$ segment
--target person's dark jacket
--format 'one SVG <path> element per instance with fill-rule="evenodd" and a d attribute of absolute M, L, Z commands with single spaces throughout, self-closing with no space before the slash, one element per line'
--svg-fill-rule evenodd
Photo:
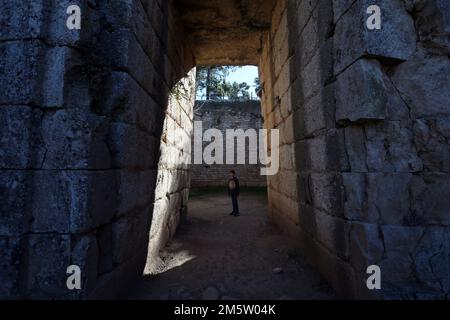
<path fill-rule="evenodd" d="M 239 181 L 237 177 L 234 177 L 228 180 L 228 193 L 229 195 L 234 194 L 239 195 Z M 235 185 L 235 188 L 233 189 L 230 188 L 230 182 L 232 182 L 233 181 Z"/>

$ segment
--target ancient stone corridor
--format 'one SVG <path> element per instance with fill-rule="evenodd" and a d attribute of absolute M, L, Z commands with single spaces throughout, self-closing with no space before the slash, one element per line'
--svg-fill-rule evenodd
<path fill-rule="evenodd" d="M 145 270 L 144 277 L 129 295 L 130 299 L 172 300 L 197 299 L 218 300 L 237 299 L 241 300 L 316 299 L 331 299 L 335 297 L 334 291 L 303 258 L 290 237 L 273 227 L 268 219 L 266 194 L 262 191 L 249 189 L 242 192 L 240 199 L 242 215 L 238 217 L 229 216 L 230 209 L 230 199 L 225 192 L 216 191 L 197 194 L 189 201 L 189 214 L 186 221 L 180 226 L 180 230 L 161 253 L 162 260 L 155 263 L 154 275 L 148 275 L 149 270 Z"/>
<path fill-rule="evenodd" d="M 7 0 L 0 0 L 0 299 L 113 299 L 123 296 L 134 282 L 141 281 L 146 266 L 154 265 L 184 219 L 192 219 L 180 236 L 196 258 L 144 282 L 140 297 L 202 296 L 208 286 L 214 286 L 222 295 L 249 298 L 267 294 L 270 298 L 303 298 L 330 297 L 318 279 L 319 273 L 333 289 L 336 297 L 351 299 L 450 299 L 450 0 Z M 282 236 L 267 231 L 257 211 L 241 218 L 252 223 L 239 225 L 218 211 L 208 215 L 209 199 L 204 208 L 192 198 L 194 209 L 189 208 L 192 168 L 196 66 L 206 65 L 258 65 L 261 88 L 261 122 L 265 130 L 279 134 L 279 145 L 269 150 L 279 158 L 279 169 L 267 178 L 267 215 L 271 224 L 290 237 L 291 250 Z M 202 270 L 218 267 L 224 254 L 242 259 L 242 265 L 223 260 L 225 279 L 218 270 L 213 282 L 205 281 L 192 288 L 173 278 L 190 278 L 184 271 L 198 263 Z M 220 221 L 227 227 L 256 227 L 243 239 L 244 255 L 240 256 L 237 239 L 220 227 Z M 255 264 L 247 258 L 252 247 L 262 260 L 254 274 L 258 283 L 248 283 L 246 268 Z M 368 270 L 374 267 L 382 273 L 378 287 L 367 286 Z M 286 255 L 295 248 L 314 270 L 300 261 L 298 270 Z M 68 286 L 68 270 L 75 270 L 80 285 Z M 272 275 L 272 267 L 283 263 L 285 274 Z M 305 286 L 292 290 L 288 277 Z M 261 289 L 266 276 L 271 292 Z M 214 252 L 201 254 L 202 246 L 211 247 Z M 168 255 L 178 251 L 175 238 Z M 269 232 L 266 240 L 252 231 Z M 244 290 L 244 285 L 253 286 L 254 293 Z M 236 250 L 227 249 L 224 243 L 232 243 Z M 173 283 L 175 293 L 165 288 Z M 225 238 L 219 242 L 214 231 Z"/>

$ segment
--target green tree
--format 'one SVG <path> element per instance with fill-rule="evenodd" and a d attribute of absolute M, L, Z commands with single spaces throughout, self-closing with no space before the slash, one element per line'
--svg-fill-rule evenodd
<path fill-rule="evenodd" d="M 197 68 L 197 84 L 198 92 L 204 92 L 203 96 L 206 100 L 217 99 L 224 99 L 227 93 L 227 83 L 226 79 L 230 73 L 238 67 L 222 66 L 201 66 Z"/>
<path fill-rule="evenodd" d="M 226 95 L 229 100 L 248 100 L 250 99 L 250 95 L 248 91 L 251 87 L 245 82 L 240 83 L 234 82 L 230 84 L 229 83 L 227 93 Z"/>
<path fill-rule="evenodd" d="M 261 87 L 260 79 L 261 78 L 257 77 L 254 79 L 254 83 L 253 83 L 255 88 L 255 92 L 257 96 L 261 97 L 262 85 Z"/>
<path fill-rule="evenodd" d="M 227 66 L 201 66 L 197 68 L 197 94 L 201 99 L 212 100 L 250 100 L 250 95 L 249 90 L 251 86 L 245 82 L 240 83 L 227 81 L 227 78 L 231 72 L 235 71 L 239 67 Z M 259 79 L 255 78 L 255 84 L 259 84 Z"/>

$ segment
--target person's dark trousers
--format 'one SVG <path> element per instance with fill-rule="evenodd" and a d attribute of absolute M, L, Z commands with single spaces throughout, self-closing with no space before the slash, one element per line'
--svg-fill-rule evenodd
<path fill-rule="evenodd" d="M 239 215 L 240 213 L 239 214 L 238 199 L 238 195 L 235 193 L 231 193 L 232 202 L 233 206 L 233 211 L 234 215 Z"/>

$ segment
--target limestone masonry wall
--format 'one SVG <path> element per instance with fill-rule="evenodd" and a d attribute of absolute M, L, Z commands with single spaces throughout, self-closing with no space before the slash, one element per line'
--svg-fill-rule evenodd
<path fill-rule="evenodd" d="M 281 129 L 281 172 L 268 179 L 271 216 L 276 223 L 297 238 L 302 251 L 341 294 L 358 298 L 380 296 L 391 298 L 448 298 L 450 290 L 450 217 L 449 132 L 450 118 L 450 63 L 449 58 L 450 14 L 448 1 L 376 1 L 382 11 L 382 28 L 373 32 L 365 27 L 366 9 L 375 1 L 278 1 L 273 14 L 271 32 L 265 36 L 260 68 L 261 78 L 264 83 L 263 106 L 266 127 Z M 382 272 L 382 290 L 368 292 L 366 284 L 368 265 L 380 265 Z"/>
<path fill-rule="evenodd" d="M 179 24 L 171 1 L 160 0 L 124 1 L 76 1 L 81 7 L 83 20 L 81 30 L 68 30 L 66 26 L 66 10 L 73 1 L 13 1 L 1 0 L 2 13 L 0 23 L 0 137 L 0 249 L 2 256 L 0 263 L 0 296 L 11 298 L 116 297 L 142 274 L 146 258 L 157 176 L 160 142 L 169 91 L 194 65 L 193 57 Z M 73 264 L 80 266 L 82 273 L 82 290 L 69 291 L 66 286 L 66 268 Z"/>
<path fill-rule="evenodd" d="M 218 129 L 223 133 L 224 137 L 227 129 L 240 129 L 244 130 L 251 129 L 255 129 L 257 133 L 262 129 L 261 105 L 259 101 L 237 101 L 233 102 L 223 101 L 197 101 L 195 109 L 194 121 L 202 121 L 203 131 L 211 128 Z M 266 177 L 260 174 L 260 164 L 249 164 L 248 158 L 249 146 L 247 141 L 246 146 L 246 165 L 223 165 L 215 164 L 211 165 L 201 164 L 192 164 L 192 174 L 191 187 L 226 186 L 231 168 L 235 170 L 240 181 L 241 186 L 258 187 L 262 187 L 266 186 Z M 258 151 L 258 146 L 252 146 L 252 150 Z M 237 147 L 233 158 L 237 159 Z M 224 151 L 226 148 L 224 140 Z"/>

